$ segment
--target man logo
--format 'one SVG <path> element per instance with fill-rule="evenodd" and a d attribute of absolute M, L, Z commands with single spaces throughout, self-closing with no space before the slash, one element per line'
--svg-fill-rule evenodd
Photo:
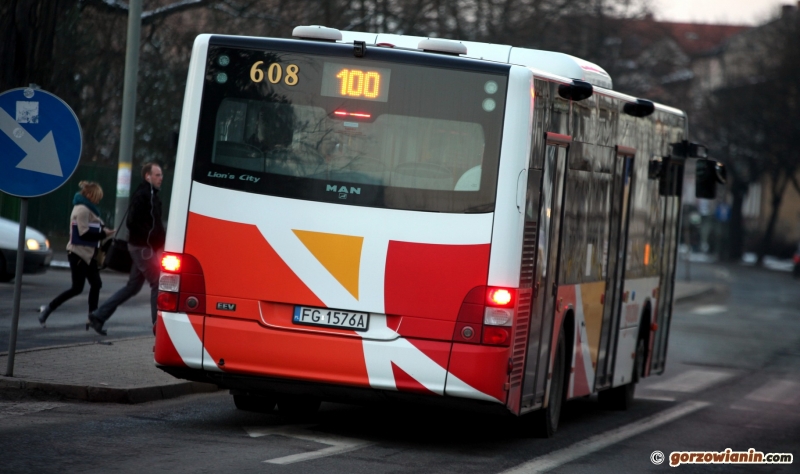
<path fill-rule="evenodd" d="M 360 196 L 361 191 L 360 187 L 352 187 L 341 186 L 328 184 L 326 187 L 326 192 L 334 192 L 339 193 L 339 199 L 346 199 L 348 194 L 359 194 Z"/>

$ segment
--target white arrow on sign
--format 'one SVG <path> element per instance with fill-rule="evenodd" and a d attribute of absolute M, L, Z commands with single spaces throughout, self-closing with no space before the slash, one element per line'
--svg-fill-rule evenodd
<path fill-rule="evenodd" d="M 22 169 L 56 176 L 63 177 L 63 173 L 54 140 L 52 130 L 39 142 L 15 121 L 4 109 L 0 108 L 0 129 L 10 137 L 27 155 L 16 167 Z"/>

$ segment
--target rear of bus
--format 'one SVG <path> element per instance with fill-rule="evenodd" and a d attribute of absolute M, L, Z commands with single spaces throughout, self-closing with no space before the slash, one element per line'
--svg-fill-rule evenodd
<path fill-rule="evenodd" d="M 353 44 L 202 35 L 195 43 L 187 86 L 160 290 L 155 357 L 158 367 L 180 378 L 209 382 L 240 392 L 274 395 L 299 394 L 339 400 L 371 395 L 398 395 L 471 399 L 502 408 L 507 398 L 514 332 L 521 240 L 518 181 L 530 150 L 530 72 L 523 68 L 438 54 L 369 46 L 364 57 L 355 56 Z M 506 103 L 512 93 L 523 99 Z"/>

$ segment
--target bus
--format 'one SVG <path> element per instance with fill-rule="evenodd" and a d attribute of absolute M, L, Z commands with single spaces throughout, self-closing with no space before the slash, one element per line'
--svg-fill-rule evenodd
<path fill-rule="evenodd" d="M 611 77 L 597 65 L 564 54 L 499 45 L 397 35 L 348 32 L 317 26 L 294 29 L 293 39 L 200 35 L 193 46 L 183 107 L 168 228 L 159 286 L 155 365 L 177 378 L 210 383 L 231 391 L 236 408 L 294 415 L 314 414 L 322 401 L 417 401 L 519 416 L 530 429 L 549 437 L 556 431 L 563 401 L 596 393 L 606 405 L 624 410 L 631 402 L 637 380 L 665 370 L 680 219 L 683 168 L 688 157 L 706 158 L 703 148 L 687 141 L 687 119 L 682 111 L 614 91 Z"/>

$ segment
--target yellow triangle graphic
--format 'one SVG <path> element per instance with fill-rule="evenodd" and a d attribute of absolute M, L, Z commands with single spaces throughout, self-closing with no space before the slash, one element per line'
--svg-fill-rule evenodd
<path fill-rule="evenodd" d="M 360 262 L 363 237 L 298 230 L 292 230 L 298 238 L 312 254 L 349 293 L 358 299 L 359 277 Z"/>

